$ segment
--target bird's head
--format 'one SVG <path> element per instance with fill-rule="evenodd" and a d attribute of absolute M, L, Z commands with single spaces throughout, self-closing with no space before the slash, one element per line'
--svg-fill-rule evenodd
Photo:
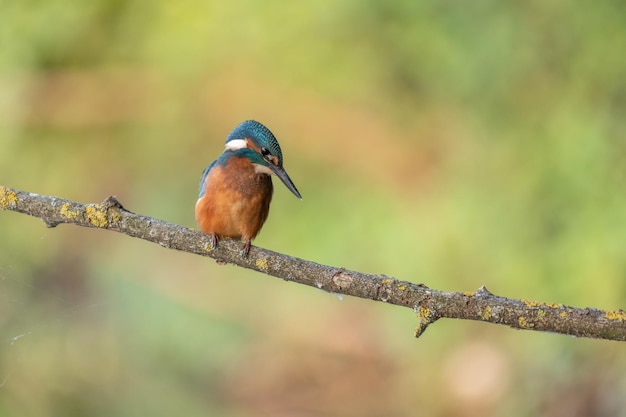
<path fill-rule="evenodd" d="M 230 133 L 226 139 L 225 146 L 225 152 L 229 151 L 238 153 L 242 156 L 247 157 L 254 166 L 257 173 L 261 173 L 269 175 L 276 175 L 295 196 L 302 200 L 301 195 L 291 180 L 283 166 L 283 161 L 282 152 L 278 142 L 270 130 L 262 124 L 253 120 L 249 120 L 241 123 Z"/>

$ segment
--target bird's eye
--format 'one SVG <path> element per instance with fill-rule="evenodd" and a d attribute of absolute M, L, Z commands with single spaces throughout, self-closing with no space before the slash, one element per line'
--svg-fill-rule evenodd
<path fill-rule="evenodd" d="M 270 152 L 267 148 L 263 147 L 262 146 L 261 151 L 262 156 L 267 156 L 271 153 Z"/>

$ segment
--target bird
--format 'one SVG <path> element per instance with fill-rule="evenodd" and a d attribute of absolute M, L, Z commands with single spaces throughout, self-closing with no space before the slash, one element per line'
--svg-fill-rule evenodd
<path fill-rule="evenodd" d="M 210 236 L 212 248 L 217 248 L 219 238 L 226 237 L 243 240 L 244 245 L 240 255 L 247 259 L 252 241 L 260 231 L 268 216 L 273 192 L 272 175 L 277 176 L 290 191 L 301 201 L 302 196 L 283 167 L 283 155 L 278 142 L 273 134 L 266 126 L 255 120 L 247 120 L 235 127 L 226 138 L 224 152 L 203 170 L 200 181 L 198 199 L 195 206 L 195 218 L 202 232 Z"/>

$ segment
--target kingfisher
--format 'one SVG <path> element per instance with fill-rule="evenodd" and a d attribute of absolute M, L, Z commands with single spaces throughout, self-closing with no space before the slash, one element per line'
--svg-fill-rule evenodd
<path fill-rule="evenodd" d="M 244 245 L 240 255 L 247 257 L 250 249 L 251 241 L 257 236 L 268 216 L 273 190 L 271 175 L 276 175 L 298 199 L 302 199 L 301 195 L 283 167 L 283 156 L 278 142 L 270 130 L 262 124 L 253 120 L 247 120 L 238 125 L 226 138 L 224 152 L 204 169 L 200 179 L 199 194 L 195 209 L 196 220 L 202 231 L 211 236 L 211 243 L 213 248 L 217 247 L 219 237 L 227 237 L 244 240 Z"/>

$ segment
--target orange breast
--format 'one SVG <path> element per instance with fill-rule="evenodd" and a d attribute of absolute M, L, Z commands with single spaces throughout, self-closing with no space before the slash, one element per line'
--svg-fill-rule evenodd
<path fill-rule="evenodd" d="M 196 203 L 195 214 L 196 220 L 204 233 L 248 240 L 256 237 L 268 216 L 272 193 L 272 183 L 269 175 L 254 173 L 254 166 L 245 158 L 230 157 L 224 165 L 216 164 L 209 173 L 205 182 L 205 193 Z"/>

